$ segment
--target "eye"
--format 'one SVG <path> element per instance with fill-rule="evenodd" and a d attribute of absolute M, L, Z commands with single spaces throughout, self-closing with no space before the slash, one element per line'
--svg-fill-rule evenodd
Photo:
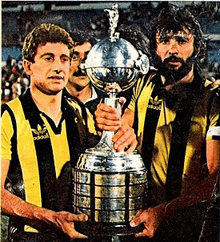
<path fill-rule="evenodd" d="M 61 60 L 63 62 L 69 62 L 69 58 L 67 57 L 62 57 Z"/>
<path fill-rule="evenodd" d="M 189 40 L 184 37 L 180 36 L 176 36 L 175 40 L 176 38 L 176 40 L 179 44 L 183 44 L 189 42 L 187 41 Z"/>
<path fill-rule="evenodd" d="M 46 56 L 43 58 L 47 61 L 53 61 L 54 58 L 51 56 Z"/>
<path fill-rule="evenodd" d="M 74 53 L 71 60 L 73 61 L 77 61 L 79 59 L 77 55 L 75 54 Z"/>
<path fill-rule="evenodd" d="M 170 38 L 167 36 L 163 36 L 165 37 L 160 37 L 159 42 L 165 44 L 167 44 L 168 43 Z"/>

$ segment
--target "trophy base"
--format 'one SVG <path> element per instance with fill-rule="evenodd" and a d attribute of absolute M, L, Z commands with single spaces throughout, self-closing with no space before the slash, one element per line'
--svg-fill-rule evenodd
<path fill-rule="evenodd" d="M 77 231 L 89 237 L 90 238 L 99 237 L 103 237 L 122 236 L 126 236 L 133 235 L 136 233 L 142 232 L 144 228 L 143 225 L 138 226 L 133 228 L 134 227 L 130 227 L 130 225 L 120 224 L 105 223 L 83 222 L 75 222 L 75 227 Z"/>

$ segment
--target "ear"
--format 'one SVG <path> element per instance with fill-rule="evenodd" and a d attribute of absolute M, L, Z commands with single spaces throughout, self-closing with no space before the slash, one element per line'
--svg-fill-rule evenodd
<path fill-rule="evenodd" d="M 29 61 L 25 59 L 24 61 L 23 59 L 23 65 L 24 71 L 27 73 L 25 74 L 32 75 L 32 73 L 33 73 L 31 68 L 32 64 L 33 63 Z"/>

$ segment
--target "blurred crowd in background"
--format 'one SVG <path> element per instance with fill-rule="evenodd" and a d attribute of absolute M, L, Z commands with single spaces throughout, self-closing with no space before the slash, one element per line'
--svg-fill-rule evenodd
<path fill-rule="evenodd" d="M 23 70 L 21 58 L 17 58 L 14 56 L 8 55 L 6 61 L 2 61 L 1 98 L 2 103 L 7 102 L 22 94 L 29 86 L 29 79 Z M 162 1 L 155 5 L 154 2 L 132 2 L 128 8 L 123 9 L 123 13 L 120 13 L 119 28 L 126 28 L 131 25 L 133 29 L 137 29 L 147 36 L 148 26 L 149 28 L 149 22 L 156 13 L 167 3 Z M 220 36 L 220 3 L 216 2 L 205 2 L 201 1 L 196 4 L 192 2 L 187 6 L 191 12 L 195 15 L 203 27 L 203 31 L 206 33 L 213 33 Z M 19 29 L 15 31 L 16 35 L 16 45 L 21 46 L 23 42 L 23 39 L 27 32 L 34 28 L 35 24 L 39 24 L 39 13 L 34 12 L 30 5 L 29 9 L 24 12 L 22 8 L 17 18 L 16 23 L 19 27 Z M 89 16 L 87 13 L 83 16 L 88 18 L 88 25 L 84 22 L 84 26 L 85 31 L 92 31 L 97 39 L 98 40 L 108 36 L 109 18 L 107 14 L 102 10 L 97 15 L 97 10 L 93 15 Z M 210 42 L 209 37 L 206 37 L 207 49 L 207 59 L 202 60 L 206 78 L 213 77 L 217 79 L 220 78 L 220 56 L 218 60 L 218 53 L 214 58 L 209 58 L 209 52 L 213 51 L 213 44 L 214 46 L 214 53 L 218 46 L 220 50 L 220 38 L 215 42 Z M 42 21 L 45 21 L 45 14 L 49 15 L 51 11 L 51 5 L 45 5 L 45 9 L 42 15 Z M 7 47 L 8 40 L 4 40 L 4 27 L 3 30 L 3 37 L 2 46 Z M 71 27 L 66 26 L 60 22 L 59 23 L 62 27 L 64 26 L 69 31 L 75 26 L 73 22 Z M 70 17 L 66 16 L 67 20 Z M 49 16 L 47 21 L 50 21 Z M 4 21 L 2 26 L 5 26 Z M 186 7 L 187 2 L 185 4 Z"/>
<path fill-rule="evenodd" d="M 17 60 L 10 56 L 8 56 L 8 58 L 6 62 L 6 65 L 2 67 L 2 78 L 1 82 L 2 92 L 2 103 L 8 102 L 9 101 L 21 95 L 28 88 L 29 84 L 29 79 L 28 77 L 23 70 L 22 64 L 22 60 Z"/>

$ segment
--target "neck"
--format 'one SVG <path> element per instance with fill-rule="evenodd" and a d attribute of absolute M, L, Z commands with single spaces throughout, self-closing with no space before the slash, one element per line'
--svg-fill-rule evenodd
<path fill-rule="evenodd" d="M 174 84 L 170 84 L 166 86 L 166 89 L 169 90 L 175 85 L 178 85 L 182 83 L 189 83 L 193 81 L 194 77 L 194 66 L 192 66 L 191 71 L 190 69 L 189 73 L 176 83 Z"/>
<path fill-rule="evenodd" d="M 30 87 L 31 97 L 32 95 L 33 100 L 40 111 L 44 112 L 46 114 L 53 120 L 56 125 L 58 124 L 61 118 L 62 111 L 61 110 L 61 105 L 62 91 L 54 95 L 48 95 L 43 93 L 37 89 L 32 87 Z"/>
<path fill-rule="evenodd" d="M 91 98 L 92 94 L 92 90 L 90 85 L 88 85 L 82 89 L 80 90 L 76 89 L 75 87 L 68 83 L 66 86 L 67 91 L 73 96 L 77 98 L 79 100 L 84 103 L 86 101 Z"/>

